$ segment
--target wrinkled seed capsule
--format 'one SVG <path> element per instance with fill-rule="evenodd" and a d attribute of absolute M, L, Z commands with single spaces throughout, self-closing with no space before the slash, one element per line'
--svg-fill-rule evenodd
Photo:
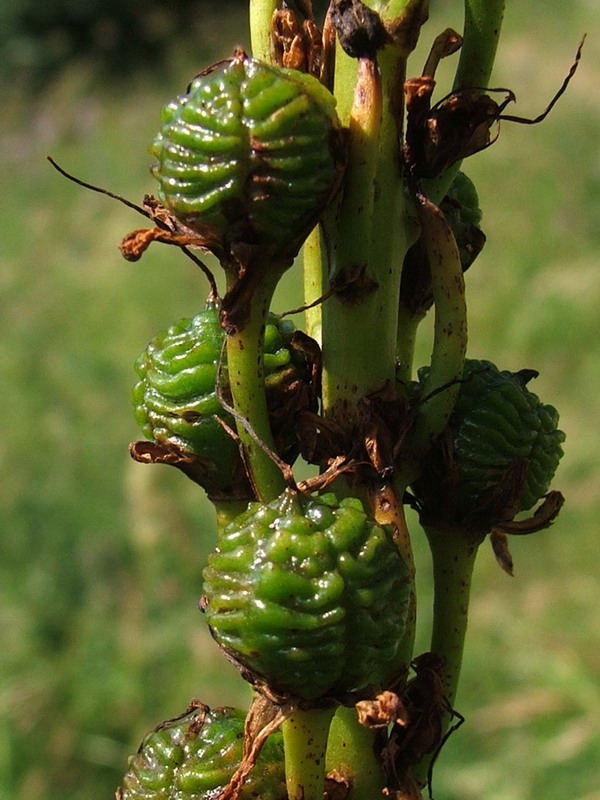
<path fill-rule="evenodd" d="M 363 510 L 360 501 L 340 504 L 329 494 L 327 500 L 286 493 L 265 507 L 257 506 L 226 526 L 204 572 L 207 620 L 215 639 L 231 658 L 253 674 L 254 680 L 277 694 L 313 701 L 323 697 L 339 699 L 371 683 L 377 684 L 396 652 L 403 632 L 407 613 L 409 586 L 406 569 L 388 530 L 381 527 Z M 251 534 L 240 548 L 239 528 L 251 528 Z M 231 582 L 231 551 L 236 555 L 235 587 Z M 275 520 L 263 508 L 276 512 Z"/>
<path fill-rule="evenodd" d="M 537 396 L 526 388 L 518 374 L 499 370 L 492 362 L 466 359 L 457 402 L 449 423 L 453 444 L 453 482 L 448 485 L 452 496 L 447 504 L 453 506 L 454 523 L 461 524 L 467 522 L 485 530 L 503 519 L 497 516 L 498 509 L 502 512 L 510 486 L 507 482 L 507 471 L 517 462 L 524 463 L 526 470 L 521 492 L 516 498 L 519 512 L 530 509 L 547 493 L 563 452 L 564 433 L 558 429 L 558 412 L 551 406 L 542 404 Z M 448 465 L 440 448 L 433 448 L 422 475 L 412 488 L 426 507 L 433 495 L 441 498 L 442 481 L 449 482 Z M 427 375 L 427 368 L 419 371 L 420 381 Z"/>
<path fill-rule="evenodd" d="M 231 708 L 219 708 L 212 710 L 204 705 L 177 718 L 164 723 L 146 737 L 137 753 L 129 759 L 128 769 L 116 797 L 123 800 L 214 800 L 227 785 L 242 761 L 245 712 Z M 269 737 L 262 749 L 255 766 L 241 788 L 238 800 L 287 800 L 284 770 L 283 747 L 280 733 L 276 732 Z"/>
<path fill-rule="evenodd" d="M 211 485 L 221 488 L 230 485 L 232 465 L 239 457 L 238 445 L 212 416 L 216 415 L 234 427 L 234 419 L 224 411 L 217 395 L 216 384 L 218 375 L 223 392 L 227 387 L 227 365 L 223 355 L 224 332 L 219 322 L 219 309 L 216 303 L 208 302 L 205 308 L 193 318 L 180 321 L 155 338 L 137 360 L 136 367 L 139 379 L 133 390 L 134 417 L 147 438 L 165 445 L 171 445 L 207 460 Z M 279 391 L 284 381 L 303 379 L 302 366 L 289 348 L 293 327 L 288 321 L 281 323 L 275 315 L 269 315 L 265 331 L 264 354 L 265 380 L 270 406 L 276 404 Z M 288 435 L 291 441 L 294 432 L 288 421 Z M 291 460 L 294 454 L 286 449 L 286 456 Z"/>
<path fill-rule="evenodd" d="M 150 151 L 158 161 L 151 170 L 159 183 L 159 199 L 178 219 L 201 234 L 209 233 L 222 241 L 274 246 L 282 251 L 297 249 L 316 221 L 338 182 L 343 160 L 341 131 L 335 110 L 335 98 L 314 78 L 298 71 L 271 66 L 237 52 L 233 58 L 217 64 L 193 80 L 186 94 L 169 103 L 161 114 L 162 127 Z"/>

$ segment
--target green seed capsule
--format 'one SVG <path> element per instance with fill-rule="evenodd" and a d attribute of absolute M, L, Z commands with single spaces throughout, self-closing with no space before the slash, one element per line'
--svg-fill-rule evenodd
<path fill-rule="evenodd" d="M 314 77 L 296 71 L 271 66 L 237 52 L 232 59 L 217 64 L 194 79 L 185 94 L 166 106 L 161 115 L 162 127 L 150 151 L 158 160 L 152 171 L 160 185 L 159 194 L 162 203 L 181 221 L 193 229 L 229 244 L 239 242 L 255 245 L 273 245 L 277 250 L 287 251 L 293 241 L 295 251 L 320 214 L 338 180 L 340 170 L 341 136 L 333 96 Z"/>
<path fill-rule="evenodd" d="M 215 419 L 215 415 L 227 422 L 230 427 L 236 427 L 233 418 L 223 410 L 215 387 L 219 376 L 222 393 L 227 397 L 228 381 L 224 344 L 225 334 L 219 323 L 219 308 L 210 301 L 204 310 L 191 319 L 183 319 L 155 338 L 137 360 L 136 369 L 140 379 L 132 391 L 136 420 L 146 437 L 159 443 L 174 446 L 182 451 L 203 459 L 207 465 L 207 488 L 224 489 L 230 485 L 233 466 L 239 459 L 238 446 Z M 270 409 L 276 411 L 279 393 L 295 381 L 300 384 L 304 379 L 303 362 L 289 346 L 294 329 L 292 324 L 271 315 L 266 326 L 264 340 L 264 370 Z M 282 454 L 291 462 L 295 456 L 292 425 L 288 419 L 286 433 L 282 440 Z"/>
<path fill-rule="evenodd" d="M 360 502 L 350 499 L 338 502 L 334 496 L 308 497 L 285 493 L 269 505 L 254 504 L 224 530 L 204 572 L 207 620 L 219 645 L 239 664 L 250 671 L 258 682 L 266 683 L 271 691 L 311 701 L 323 697 L 339 697 L 377 681 L 386 664 L 395 656 L 406 620 L 408 593 L 406 569 L 388 531 L 373 521 L 364 511 Z"/>
<path fill-rule="evenodd" d="M 455 237 L 463 270 L 468 269 L 479 254 L 485 244 L 486 238 L 480 227 L 482 216 L 476 189 L 471 180 L 463 172 L 458 172 L 447 194 L 443 199 L 440 206 L 450 226 Z"/>
<path fill-rule="evenodd" d="M 162 724 L 144 740 L 137 754 L 130 758 L 127 773 L 116 796 L 122 800 L 214 800 L 227 785 L 242 760 L 245 713 L 236 709 L 224 708 L 211 710 L 204 705 L 175 719 Z M 262 749 L 257 762 L 238 794 L 239 800 L 249 800 L 259 797 L 263 800 L 287 800 L 281 734 L 277 732 L 268 738 Z"/>
<path fill-rule="evenodd" d="M 421 476 L 413 488 L 423 505 L 424 514 L 458 525 L 485 530 L 535 505 L 548 491 L 563 452 L 564 433 L 558 429 L 558 412 L 551 406 L 542 404 L 536 395 L 527 389 L 522 374 L 500 371 L 488 361 L 467 360 L 456 406 L 449 423 L 451 454 L 449 458 L 447 445 L 435 447 L 428 457 Z M 422 380 L 428 370 L 421 370 L 418 377 Z"/>

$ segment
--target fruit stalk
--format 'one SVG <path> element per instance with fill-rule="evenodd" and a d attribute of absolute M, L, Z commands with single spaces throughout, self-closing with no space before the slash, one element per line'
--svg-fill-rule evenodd
<path fill-rule="evenodd" d="M 343 779 L 348 781 L 351 788 L 348 797 L 363 800 L 375 800 L 382 797 L 386 782 L 376 747 L 376 732 L 359 724 L 355 708 L 339 707 L 332 722 L 327 755 L 327 772 L 336 771 Z"/>
<path fill-rule="evenodd" d="M 446 425 L 454 407 L 459 388 L 459 381 L 462 376 L 467 340 L 467 316 L 464 281 L 458 248 L 452 232 L 442 212 L 422 194 L 417 194 L 419 220 L 425 239 L 430 266 L 432 291 L 435 305 L 434 339 L 429 373 L 423 388 L 422 401 L 414 425 L 407 438 L 405 452 L 405 465 L 398 477 L 399 487 L 403 490 L 411 481 L 411 473 L 427 450 Z"/>
<path fill-rule="evenodd" d="M 459 62 L 453 84 L 454 91 L 469 87 L 486 88 L 489 84 L 501 31 L 504 13 L 505 0 L 464 0 L 464 11 L 463 42 L 460 52 Z M 462 163 L 458 162 L 439 177 L 424 183 L 427 194 L 434 202 L 439 203 L 444 197 Z"/>
<path fill-rule="evenodd" d="M 390 526 L 393 532 L 393 538 L 407 571 L 408 595 L 408 612 L 403 635 L 393 664 L 391 664 L 384 684 L 392 684 L 406 673 L 412 658 L 416 631 L 416 603 L 415 567 L 410 534 L 407 525 L 402 497 L 398 492 L 394 484 L 390 481 L 382 485 L 377 492 L 371 494 L 371 503 L 375 519 L 379 524 Z"/>
<path fill-rule="evenodd" d="M 477 553 L 481 539 L 474 539 L 462 531 L 442 526 L 424 526 L 432 556 L 434 591 L 433 621 L 430 650 L 445 659 L 445 669 L 443 677 L 444 695 L 451 709 L 454 705 L 460 676 L 467 629 L 472 577 Z M 433 754 L 428 754 L 414 769 L 415 777 L 425 783 Z M 442 720 L 442 734 L 448 730 L 452 714 L 449 710 Z"/>
<path fill-rule="evenodd" d="M 269 420 L 264 381 L 263 346 L 265 324 L 276 281 L 265 278 L 255 289 L 247 323 L 241 330 L 227 336 L 226 342 L 228 370 L 234 409 L 245 422 L 237 420 L 237 432 L 244 449 L 247 467 L 257 497 L 264 502 L 268 502 L 279 495 L 286 486 L 280 469 L 267 452 L 260 446 L 259 441 L 273 452 L 275 448 Z"/>
<path fill-rule="evenodd" d="M 250 0 L 249 9 L 249 15 L 250 33 L 252 53 L 254 57 L 271 64 L 271 43 L 270 39 L 271 23 L 272 16 L 278 5 L 277 0 Z"/>
<path fill-rule="evenodd" d="M 432 553 L 434 588 L 434 616 L 431 640 L 431 651 L 443 656 L 446 660 L 444 683 L 445 695 L 452 706 L 455 698 L 459 679 L 468 620 L 469 596 L 474 565 L 480 541 L 452 528 L 424 526 Z"/>
<path fill-rule="evenodd" d="M 500 35 L 504 12 L 505 0 L 464 0 L 465 15 L 463 35 L 463 44 L 461 48 L 459 62 L 454 82 L 454 90 L 472 86 L 484 88 L 488 83 L 495 58 Z"/>
<path fill-rule="evenodd" d="M 325 766 L 325 755 L 329 730 L 334 711 L 333 707 L 324 709 L 297 709 L 282 723 L 282 729 L 284 745 L 286 782 L 289 800 L 322 800 L 324 792 Z"/>

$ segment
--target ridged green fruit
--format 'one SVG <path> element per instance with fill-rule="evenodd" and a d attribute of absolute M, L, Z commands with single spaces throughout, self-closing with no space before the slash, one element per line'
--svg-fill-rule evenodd
<path fill-rule="evenodd" d="M 220 382 L 223 396 L 228 397 L 228 378 L 224 348 L 225 333 L 219 323 L 219 309 L 215 303 L 209 302 L 204 310 L 191 319 L 183 319 L 156 337 L 138 359 L 135 366 L 140 379 L 132 391 L 136 420 L 147 438 L 162 444 L 171 445 L 206 461 L 210 482 L 219 489 L 228 486 L 231 480 L 232 463 L 238 458 L 238 446 L 216 420 L 216 415 L 235 428 L 234 419 L 223 410 L 216 387 L 221 359 Z M 264 357 L 265 380 L 268 396 L 275 395 L 281 384 L 300 377 L 302 372 L 298 359 L 289 347 L 294 325 L 271 314 L 265 328 Z M 292 460 L 289 448 L 284 455 Z"/>
<path fill-rule="evenodd" d="M 536 373 L 529 371 L 514 373 L 500 370 L 488 361 L 466 360 L 456 407 L 449 422 L 447 435 L 431 453 L 424 467 L 421 477 L 414 485 L 415 492 L 423 504 L 425 514 L 441 516 L 458 524 L 486 528 L 513 517 L 517 513 L 531 508 L 547 493 L 563 452 L 564 433 L 558 429 L 558 413 L 554 407 L 542 403 L 525 385 Z M 426 369 L 419 372 L 421 382 L 426 374 Z"/>
<path fill-rule="evenodd" d="M 468 176 L 460 170 L 456 175 L 444 199 L 448 201 L 459 213 L 461 222 L 467 225 L 471 225 L 480 226 L 482 215 L 477 191 L 474 184 Z M 447 219 L 450 214 L 446 213 Z"/>
<path fill-rule="evenodd" d="M 222 789 L 226 787 L 242 760 L 245 712 L 230 708 L 209 709 L 204 705 L 174 719 L 164 723 L 146 737 L 137 753 L 129 759 L 128 771 L 116 796 L 122 800 L 215 800 Z M 262 749 L 257 762 L 238 795 L 239 800 L 287 800 L 281 733 L 277 732 L 268 738 Z"/>
<path fill-rule="evenodd" d="M 316 497 L 287 493 L 268 505 L 255 504 L 225 528 L 204 572 L 206 598 L 203 606 L 214 638 L 232 659 L 252 673 L 251 678 L 275 693 L 311 701 L 324 697 L 340 698 L 371 683 L 378 684 L 380 674 L 395 655 L 404 629 L 408 599 L 407 572 L 389 532 L 367 515 L 359 500 L 348 498 L 338 502 L 332 494 Z"/>
<path fill-rule="evenodd" d="M 198 75 L 185 93 L 163 108 L 161 129 L 151 149 L 158 162 L 152 172 L 160 184 L 159 199 L 178 219 L 199 232 L 221 240 L 273 246 L 284 250 L 299 236 L 307 235 L 330 196 L 339 176 L 341 137 L 333 95 L 312 76 L 293 70 L 274 67 L 237 52 L 232 59 L 220 62 Z"/>
<path fill-rule="evenodd" d="M 478 255 L 485 244 L 486 238 L 480 227 L 482 216 L 477 191 L 469 177 L 462 172 L 458 172 L 440 206 L 453 232 L 458 248 L 463 271 L 469 268 Z"/>

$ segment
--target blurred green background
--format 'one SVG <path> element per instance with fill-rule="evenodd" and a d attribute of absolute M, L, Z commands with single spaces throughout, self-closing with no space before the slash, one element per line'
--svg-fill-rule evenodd
<path fill-rule="evenodd" d="M 116 248 L 122 236 L 144 222 L 120 204 L 64 181 L 44 160 L 48 153 L 73 174 L 138 201 L 155 187 L 148 173 L 147 147 L 156 132 L 161 105 L 183 90 L 197 70 L 248 41 L 244 2 L 37 2 L 3 3 L 0 49 L 2 84 L 1 173 L 5 182 L 0 229 L 0 391 L 2 460 L 0 586 L 0 800 L 103 800 L 112 797 L 131 751 L 154 724 L 181 711 L 193 696 L 211 705 L 247 704 L 248 692 L 212 644 L 197 608 L 203 562 L 213 540 L 212 511 L 193 485 L 174 471 L 131 463 L 126 446 L 138 436 L 129 404 L 134 360 L 154 334 L 182 316 L 191 316 L 204 301 L 206 283 L 192 264 L 176 252 L 155 245 L 138 265 L 123 262 Z M 438 762 L 434 784 L 436 800 L 600 800 L 600 627 L 599 558 L 600 467 L 597 432 L 600 418 L 600 22 L 594 0 L 508 2 L 504 36 L 492 84 L 517 91 L 515 112 L 534 117 L 544 108 L 570 67 L 581 34 L 588 33 L 581 66 L 567 94 L 542 126 L 528 127 L 505 123 L 493 148 L 472 158 L 467 169 L 480 191 L 488 244 L 469 277 L 471 356 L 489 358 L 505 369 L 539 368 L 533 391 L 559 408 L 567 447 L 555 484 L 568 498 L 560 518 L 549 531 L 511 542 L 517 570 L 512 580 L 500 571 L 486 546 L 479 557 L 463 682 L 457 705 L 468 721 L 448 742 Z M 420 73 L 428 43 L 445 26 L 461 27 L 461 3 L 432 0 L 432 14 L 410 72 Z M 426 649 L 430 594 L 428 557 L 415 525 L 421 593 L 420 649 Z M 277 301 L 277 311 L 298 303 L 299 276 L 291 273 Z M 421 361 L 427 360 L 428 335 L 421 342 Z M 442 88 L 452 64 L 439 74 Z"/>

